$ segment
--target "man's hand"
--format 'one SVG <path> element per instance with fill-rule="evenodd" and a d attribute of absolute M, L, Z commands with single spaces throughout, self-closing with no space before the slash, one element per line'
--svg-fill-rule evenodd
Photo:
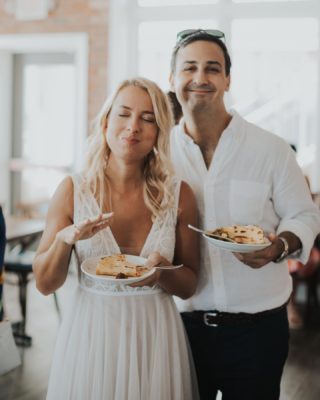
<path fill-rule="evenodd" d="M 271 245 L 267 247 L 262 250 L 249 253 L 233 253 L 238 260 L 252 268 L 256 269 L 260 268 L 273 261 L 277 259 L 282 253 L 284 249 L 284 245 L 282 241 L 274 234 L 269 234 L 268 237 L 271 243 Z"/>
<path fill-rule="evenodd" d="M 95 217 L 86 219 L 77 224 L 70 225 L 66 227 L 57 233 L 56 238 L 61 241 L 69 245 L 73 245 L 79 240 L 89 239 L 90 238 L 102 230 L 106 228 L 109 224 L 109 220 L 113 215 L 113 213 L 109 213 L 107 214 L 100 214 Z"/>

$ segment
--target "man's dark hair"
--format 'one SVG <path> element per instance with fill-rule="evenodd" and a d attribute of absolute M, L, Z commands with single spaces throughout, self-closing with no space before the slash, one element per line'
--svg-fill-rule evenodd
<path fill-rule="evenodd" d="M 169 99 L 173 114 L 175 124 L 178 124 L 183 114 L 181 106 L 174 92 L 169 91 L 168 93 L 167 91 L 167 95 Z"/>
<path fill-rule="evenodd" d="M 176 65 L 177 54 L 180 49 L 185 47 L 191 43 L 197 41 L 206 41 L 214 43 L 218 45 L 221 49 L 223 53 L 225 61 L 225 70 L 226 76 L 229 76 L 231 68 L 231 59 L 227 48 L 225 44 L 222 40 L 211 35 L 203 31 L 199 31 L 186 37 L 186 38 L 178 42 L 175 46 L 172 53 L 171 60 L 171 73 L 174 73 Z"/>

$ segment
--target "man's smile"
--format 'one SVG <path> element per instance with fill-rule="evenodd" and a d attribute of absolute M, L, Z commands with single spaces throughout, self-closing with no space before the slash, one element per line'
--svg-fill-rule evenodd
<path fill-rule="evenodd" d="M 213 90 L 197 89 L 187 89 L 188 92 L 191 92 L 199 94 L 205 94 L 212 93 L 215 91 Z"/>

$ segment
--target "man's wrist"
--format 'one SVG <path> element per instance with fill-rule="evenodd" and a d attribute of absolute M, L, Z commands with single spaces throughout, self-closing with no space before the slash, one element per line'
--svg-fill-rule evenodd
<path fill-rule="evenodd" d="M 278 236 L 279 241 L 281 241 L 283 249 L 282 253 L 278 256 L 274 262 L 278 263 L 282 261 L 289 256 L 291 256 L 288 258 L 293 258 L 297 257 L 301 254 L 302 250 L 302 244 L 300 239 L 296 235 L 291 232 L 281 232 Z"/>
<path fill-rule="evenodd" d="M 279 263 L 285 259 L 289 254 L 289 244 L 286 238 L 279 236 L 278 235 L 278 240 L 280 240 L 282 242 L 283 246 L 283 250 L 281 254 L 274 260 L 275 263 Z"/>

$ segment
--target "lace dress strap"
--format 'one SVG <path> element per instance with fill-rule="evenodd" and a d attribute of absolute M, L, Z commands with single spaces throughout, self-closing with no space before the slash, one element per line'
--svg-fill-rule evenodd
<path fill-rule="evenodd" d="M 80 218 L 80 205 L 79 203 L 81 202 L 80 195 L 81 191 L 80 190 L 80 174 L 75 174 L 71 176 L 71 178 L 73 182 L 73 192 L 74 212 L 74 216 L 73 214 L 74 223 L 75 223 L 79 222 Z"/>
<path fill-rule="evenodd" d="M 180 193 L 181 180 L 174 179 L 171 189 L 174 196 L 174 202 L 173 206 L 164 211 L 163 215 L 156 219 L 152 230 L 146 242 L 142 251 L 141 256 L 148 258 L 150 253 L 157 251 L 171 262 L 173 261 L 174 255 L 175 244 L 176 234 L 176 225 L 178 212 Z"/>
<path fill-rule="evenodd" d="M 176 222 L 177 220 L 179 209 L 180 194 L 181 188 L 181 180 L 179 180 L 176 178 L 175 177 L 174 184 L 174 190 L 175 202 L 174 213 L 173 217 Z"/>

